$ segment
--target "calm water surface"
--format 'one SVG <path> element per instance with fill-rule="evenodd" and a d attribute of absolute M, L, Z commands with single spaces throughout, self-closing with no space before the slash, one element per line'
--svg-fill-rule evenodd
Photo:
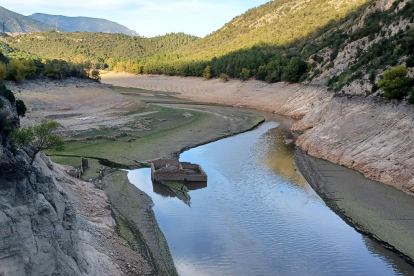
<path fill-rule="evenodd" d="M 395 255 L 374 242 L 358 233 L 328 208 L 322 200 L 296 171 L 293 156 L 293 145 L 286 145 L 283 132 L 276 122 L 268 122 L 253 131 L 219 141 L 187 151 L 181 155 L 181 160 L 200 164 L 208 175 L 208 185 L 190 186 L 191 207 L 151 182 L 150 169 L 135 170 L 129 173 L 130 182 L 151 196 L 155 204 L 154 211 L 159 224 L 166 237 L 179 274 L 183 276 L 190 275 L 358 275 L 414 275 L 414 268 Z"/>

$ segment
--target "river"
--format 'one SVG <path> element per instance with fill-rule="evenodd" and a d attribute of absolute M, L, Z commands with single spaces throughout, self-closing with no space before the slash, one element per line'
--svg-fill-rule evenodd
<path fill-rule="evenodd" d="M 158 222 L 168 242 L 178 273 L 183 276 L 192 275 L 342 275 L 414 275 L 414 268 L 396 255 L 369 238 L 357 232 L 330 209 L 296 170 L 294 158 L 294 146 L 283 126 L 275 121 L 269 121 L 254 130 L 189 150 L 180 155 L 180 160 L 201 164 L 208 176 L 208 185 L 191 186 L 189 194 L 191 198 L 190 206 L 171 194 L 160 186 L 151 182 L 150 169 L 141 169 L 130 172 L 128 176 L 132 183 L 151 197 L 155 205 L 153 208 Z"/>

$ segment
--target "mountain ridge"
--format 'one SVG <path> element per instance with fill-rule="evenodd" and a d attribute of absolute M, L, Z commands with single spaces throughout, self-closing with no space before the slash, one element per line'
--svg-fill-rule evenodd
<path fill-rule="evenodd" d="M 140 36 L 136 31 L 128 29 L 128 28 L 116 22 L 105 19 L 80 16 L 76 17 L 72 17 L 60 15 L 55 15 L 40 13 L 35 13 L 29 16 L 29 17 L 33 19 L 46 24 L 53 25 L 57 24 L 66 30 L 70 32 L 91 32 L 114 33 L 121 33 L 126 35 L 135 36 Z"/>
<path fill-rule="evenodd" d="M 9 10 L 1 6 L 0 7 L 0 15 L 1 21 L 5 23 L 5 31 L 11 33 L 29 33 L 43 31 L 54 30 L 55 28 L 54 26 L 43 23 L 31 18 Z M 59 31 L 67 31 L 62 28 L 58 28 Z"/>

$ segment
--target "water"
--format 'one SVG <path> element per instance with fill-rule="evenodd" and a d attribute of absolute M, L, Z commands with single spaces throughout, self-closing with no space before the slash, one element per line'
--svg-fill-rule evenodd
<path fill-rule="evenodd" d="M 178 273 L 183 276 L 190 275 L 367 275 L 414 275 L 414 268 L 392 253 L 366 237 L 358 233 L 328 208 L 322 200 L 296 171 L 293 156 L 293 145 L 286 145 L 286 137 L 277 122 L 268 122 L 253 131 L 219 141 L 187 151 L 181 155 L 181 160 L 201 164 L 209 177 L 207 186 L 190 187 L 191 208 L 159 186 L 151 182 L 149 169 L 136 170 L 129 173 L 130 182 L 151 196 L 155 204 L 154 211 L 158 222 L 167 239 Z"/>

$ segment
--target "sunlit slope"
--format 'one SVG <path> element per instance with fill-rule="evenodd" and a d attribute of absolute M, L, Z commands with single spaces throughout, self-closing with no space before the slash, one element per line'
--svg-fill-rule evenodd
<path fill-rule="evenodd" d="M 284 45 L 297 39 L 305 38 L 313 33 L 318 28 L 323 27 L 331 21 L 336 21 L 354 11 L 363 4 L 373 1 L 364 0 L 276 0 L 252 9 L 237 17 L 217 31 L 206 37 L 184 47 L 177 51 L 189 59 L 201 60 L 206 60 L 215 56 L 217 57 L 238 49 L 249 48 L 256 44 L 263 43 L 274 45 Z"/>
<path fill-rule="evenodd" d="M 83 32 L 67 33 L 62 33 L 51 31 L 47 32 L 35 33 L 20 36 L 8 37 L 7 41 L 9 45 L 14 51 L 12 54 L 17 57 L 24 57 L 29 53 L 44 58 L 56 59 L 61 58 L 68 59 L 72 59 L 78 55 L 81 55 L 90 60 L 103 61 L 109 58 L 114 58 L 115 60 L 134 59 L 150 56 L 158 53 L 171 52 L 199 38 L 182 33 L 173 33 L 152 38 L 147 38 L 136 36 L 130 36 L 122 34 L 92 33 Z"/>

